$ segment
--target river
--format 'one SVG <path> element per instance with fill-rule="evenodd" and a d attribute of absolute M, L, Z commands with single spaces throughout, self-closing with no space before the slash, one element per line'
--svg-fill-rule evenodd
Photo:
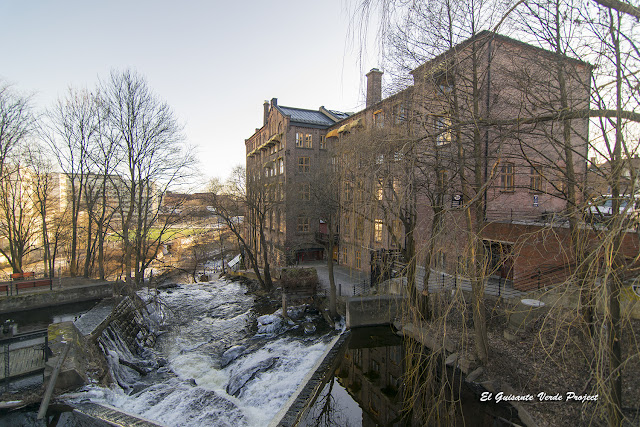
<path fill-rule="evenodd" d="M 266 426 L 283 406 L 327 348 L 328 344 L 337 332 L 329 329 L 318 313 L 303 306 L 291 309 L 288 314 L 292 320 L 285 320 L 276 312 L 262 316 L 256 308 L 256 301 L 243 284 L 224 280 L 202 284 L 184 285 L 160 292 L 156 303 L 144 292 L 140 295 L 147 300 L 150 313 L 148 320 L 160 335 L 154 346 L 131 349 L 122 340 L 118 331 L 107 329 L 100 341 L 117 384 L 110 388 L 90 386 L 72 400 L 75 404 L 89 401 L 109 405 L 160 423 L 172 426 Z M 119 358 L 130 361 L 150 372 L 144 376 L 116 362 Z"/>

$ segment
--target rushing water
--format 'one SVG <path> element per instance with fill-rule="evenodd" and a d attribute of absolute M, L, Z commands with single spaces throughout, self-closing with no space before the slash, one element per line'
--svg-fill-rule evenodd
<path fill-rule="evenodd" d="M 129 348 L 123 341 L 119 333 L 110 328 L 105 330 L 101 343 L 117 385 L 110 388 L 90 386 L 71 402 L 78 404 L 87 401 L 110 405 L 151 420 L 172 426 L 184 425 L 195 426 L 266 426 L 294 392 L 304 377 L 322 355 L 335 332 L 322 325 L 321 317 L 303 308 L 295 308 L 288 313 L 292 320 L 285 320 L 277 313 L 259 316 L 254 309 L 254 299 L 240 283 L 219 280 L 205 284 L 185 285 L 159 293 L 157 305 L 146 296 L 150 315 L 146 320 L 161 333 L 153 347 Z M 143 375 L 119 363 L 119 359 L 126 360 L 149 372 Z M 311 322 L 318 327 L 312 332 Z"/>

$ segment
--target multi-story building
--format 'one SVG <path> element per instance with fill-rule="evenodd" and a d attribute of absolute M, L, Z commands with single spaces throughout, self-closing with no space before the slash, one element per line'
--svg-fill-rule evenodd
<path fill-rule="evenodd" d="M 312 259 L 321 259 L 324 255 L 322 245 L 315 241 L 315 234 L 319 220 L 310 203 L 310 187 L 306 179 L 329 157 L 325 136 L 329 127 L 348 116 L 348 114 L 319 107 L 318 111 L 277 105 L 277 99 L 273 98 L 270 103 L 265 101 L 264 108 L 263 126 L 257 129 L 251 137 L 245 140 L 246 154 L 246 174 L 248 202 L 248 210 L 245 221 L 249 242 L 259 255 L 266 250 L 272 262 L 279 266 Z M 264 242 L 260 237 L 260 229 L 264 230 Z"/>
<path fill-rule="evenodd" d="M 466 274 L 470 223 L 480 236 L 489 258 L 487 272 L 524 285 L 542 267 L 554 268 L 566 263 L 569 248 L 566 215 L 569 208 L 567 189 L 570 175 L 574 188 L 582 188 L 586 172 L 588 119 L 573 119 L 569 124 L 569 138 L 565 138 L 563 122 L 552 119 L 521 121 L 559 110 L 563 102 L 570 108 L 588 109 L 591 66 L 491 32 L 483 32 L 413 70 L 413 85 L 386 99 L 381 98 L 381 72 L 375 69 L 367 74 L 367 108 L 333 125 L 328 132 L 330 147 L 341 160 L 343 180 L 340 237 L 340 262 L 354 268 L 371 272 L 372 282 L 387 277 L 381 270 L 410 244 L 416 248 L 409 252 L 424 267 L 453 274 Z M 562 99 L 557 79 L 559 66 L 565 75 L 567 88 Z M 542 233 L 550 227 L 557 229 L 554 233 Z M 473 203 L 472 211 L 464 210 Z"/>

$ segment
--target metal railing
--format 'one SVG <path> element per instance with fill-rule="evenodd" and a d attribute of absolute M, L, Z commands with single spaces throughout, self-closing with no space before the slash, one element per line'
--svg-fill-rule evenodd
<path fill-rule="evenodd" d="M 8 338 L 0 339 L 0 361 L 4 367 L 0 371 L 5 384 L 8 385 L 11 379 L 20 377 L 40 372 L 44 372 L 44 368 L 49 355 L 48 346 L 48 330 L 39 331 L 13 336 Z"/>

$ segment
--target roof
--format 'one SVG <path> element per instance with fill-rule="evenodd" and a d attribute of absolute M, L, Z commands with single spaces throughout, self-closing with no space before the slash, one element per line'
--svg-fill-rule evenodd
<path fill-rule="evenodd" d="M 326 110 L 328 111 L 335 116 L 341 120 L 342 120 L 350 116 L 351 114 L 334 110 Z"/>
<path fill-rule="evenodd" d="M 334 122 L 334 121 L 320 111 L 314 110 L 309 110 L 290 107 L 280 106 L 278 104 L 277 108 L 285 115 L 290 117 L 290 121 L 293 122 L 318 126 L 327 127 L 331 126 Z"/>
<path fill-rule="evenodd" d="M 493 39 L 513 44 L 528 49 L 536 51 L 541 54 L 550 57 L 560 56 L 555 53 L 537 46 L 532 45 L 513 38 L 508 37 L 488 30 L 484 30 L 459 43 L 442 53 L 420 65 L 409 73 L 413 74 L 419 70 L 433 67 L 437 64 L 457 54 L 468 45 L 474 41 L 487 42 Z M 587 62 L 564 55 L 560 55 L 565 59 L 569 61 L 589 67 L 594 67 Z"/>

